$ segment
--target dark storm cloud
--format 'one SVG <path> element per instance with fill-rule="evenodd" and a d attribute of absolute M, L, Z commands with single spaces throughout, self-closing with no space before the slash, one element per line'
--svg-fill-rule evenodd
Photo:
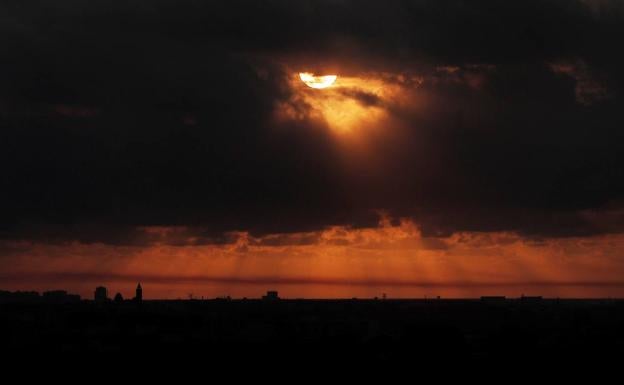
<path fill-rule="evenodd" d="M 202 239 L 221 239 L 223 232 L 248 230 L 255 234 L 315 230 L 328 225 L 374 226 L 380 208 L 397 217 L 413 217 L 429 235 L 465 230 L 511 230 L 538 236 L 580 235 L 623 230 L 621 226 L 603 226 L 583 213 L 593 210 L 618 223 L 608 211 L 624 201 L 622 92 L 624 59 L 618 41 L 624 34 L 622 3 L 618 1 L 275 1 L 127 1 L 65 1 L 4 1 L 0 7 L 0 171 L 3 181 L 0 193 L 0 235 L 4 238 L 68 239 L 125 244 L 144 238 L 138 226 L 184 226 L 201 229 Z M 307 67 L 333 69 L 356 75 L 361 72 L 412 73 L 424 77 L 419 90 L 427 102 L 426 112 L 403 106 L 385 106 L 405 124 L 382 137 L 370 139 L 379 167 L 365 171 L 336 167 L 343 155 L 327 130 L 312 122 L 275 123 L 272 114 L 276 104 L 290 99 L 287 68 Z M 380 105 L 374 95 L 348 93 L 364 105 Z"/>

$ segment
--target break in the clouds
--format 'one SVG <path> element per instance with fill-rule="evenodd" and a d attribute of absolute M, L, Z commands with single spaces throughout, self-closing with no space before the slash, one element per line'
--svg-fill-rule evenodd
<path fill-rule="evenodd" d="M 364 228 L 377 225 L 380 210 L 392 218 L 413 220 L 426 236 L 447 236 L 460 232 L 512 232 L 536 238 L 618 233 L 623 230 L 624 175 L 623 56 L 619 41 L 624 32 L 621 1 L 283 1 L 130 1 L 3 1 L 0 12 L 0 233 L 6 240 L 133 244 L 154 238 L 142 228 L 194 228 L 194 235 L 171 243 L 227 243 L 232 232 L 246 232 L 260 238 L 270 234 L 315 232 L 334 226 Z M 324 95 L 293 81 L 299 72 L 337 73 L 336 86 Z"/>

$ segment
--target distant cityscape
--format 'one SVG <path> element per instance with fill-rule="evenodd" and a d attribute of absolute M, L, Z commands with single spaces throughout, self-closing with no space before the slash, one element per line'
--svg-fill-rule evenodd
<path fill-rule="evenodd" d="M 44 291 L 41 295 L 36 291 L 15 291 L 15 292 L 0 290 L 0 302 L 33 302 L 37 301 L 51 303 L 75 303 L 83 300 L 79 294 L 71 294 L 64 290 L 58 290 Z M 119 291 L 110 299 L 108 288 L 104 286 L 99 286 L 95 288 L 92 300 L 97 303 L 101 303 L 112 302 L 119 303 L 127 301 Z M 138 283 L 135 290 L 135 296 L 130 300 L 136 303 L 141 303 L 143 300 L 143 290 L 141 284 Z M 277 291 L 269 290 L 261 299 L 268 301 L 274 301 L 280 299 Z M 215 298 L 221 300 L 232 300 L 230 296 Z M 194 300 L 191 294 L 188 300 Z"/>
<path fill-rule="evenodd" d="M 83 299 L 80 295 L 68 293 L 66 290 L 54 290 L 46 291 L 41 294 L 36 291 L 13 291 L 0 290 L 0 302 L 37 302 L 35 301 L 50 303 L 74 303 L 84 301 L 93 301 L 97 303 L 102 303 L 111 302 L 118 303 L 129 301 L 140 303 L 143 301 L 143 289 L 140 282 L 136 287 L 134 297 L 128 300 L 124 298 L 122 294 L 118 292 L 111 298 L 107 287 L 103 286 L 97 286 L 94 291 L 93 298 L 89 299 Z M 487 302 L 491 303 L 502 302 L 509 300 L 517 300 L 529 302 L 534 302 L 543 300 L 543 296 L 529 296 L 511 297 L 492 295 L 490 296 L 482 296 L 477 299 L 483 302 Z M 266 292 L 267 293 L 259 298 L 265 301 L 276 301 L 281 300 L 278 291 L 270 290 Z M 387 295 L 384 293 L 381 297 L 365 298 L 349 298 L 349 300 L 388 300 Z M 424 297 L 425 300 L 442 300 L 442 296 Z M 231 296 L 220 296 L 213 299 L 220 300 L 232 300 Z M 200 300 L 190 294 L 188 300 Z M 202 300 L 211 298 L 200 297 Z"/>

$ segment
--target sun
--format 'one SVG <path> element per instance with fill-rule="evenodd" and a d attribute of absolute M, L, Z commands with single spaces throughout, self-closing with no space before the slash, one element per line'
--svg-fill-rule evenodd
<path fill-rule="evenodd" d="M 317 89 L 323 89 L 331 86 L 337 80 L 337 75 L 331 75 L 315 76 L 314 74 L 305 72 L 307 73 L 299 73 L 300 79 L 309 87 Z"/>
<path fill-rule="evenodd" d="M 364 74 L 356 77 L 350 74 L 335 75 L 316 75 L 311 72 L 293 72 L 288 81 L 293 91 L 290 100 L 276 104 L 276 118 L 296 121 L 307 120 L 324 121 L 333 132 L 340 134 L 354 132 L 359 128 L 377 127 L 379 122 L 383 119 L 390 118 L 388 112 L 384 106 L 396 103 L 402 96 L 402 90 L 400 86 L 386 81 L 383 76 L 375 74 Z M 308 86 L 303 88 L 302 83 Z"/>

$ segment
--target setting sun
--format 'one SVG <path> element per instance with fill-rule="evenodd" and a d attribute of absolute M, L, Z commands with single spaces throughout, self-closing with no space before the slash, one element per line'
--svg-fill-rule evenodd
<path fill-rule="evenodd" d="M 311 73 L 299 73 L 300 79 L 308 86 L 312 88 L 319 89 L 323 89 L 331 86 L 337 79 L 337 75 L 332 75 L 316 76 Z"/>
<path fill-rule="evenodd" d="M 406 96 L 406 89 L 402 84 L 381 74 L 372 72 L 342 74 L 339 81 L 336 75 L 315 76 L 311 73 L 296 73 L 289 79 L 292 92 L 290 99 L 276 105 L 277 118 L 295 121 L 325 121 L 327 125 L 334 133 L 351 133 L 357 128 L 363 130 L 378 127 L 382 119 L 389 117 L 386 106 L 391 104 L 398 105 Z M 301 82 L 314 89 L 323 89 L 323 92 L 316 92 L 301 86 Z"/>

